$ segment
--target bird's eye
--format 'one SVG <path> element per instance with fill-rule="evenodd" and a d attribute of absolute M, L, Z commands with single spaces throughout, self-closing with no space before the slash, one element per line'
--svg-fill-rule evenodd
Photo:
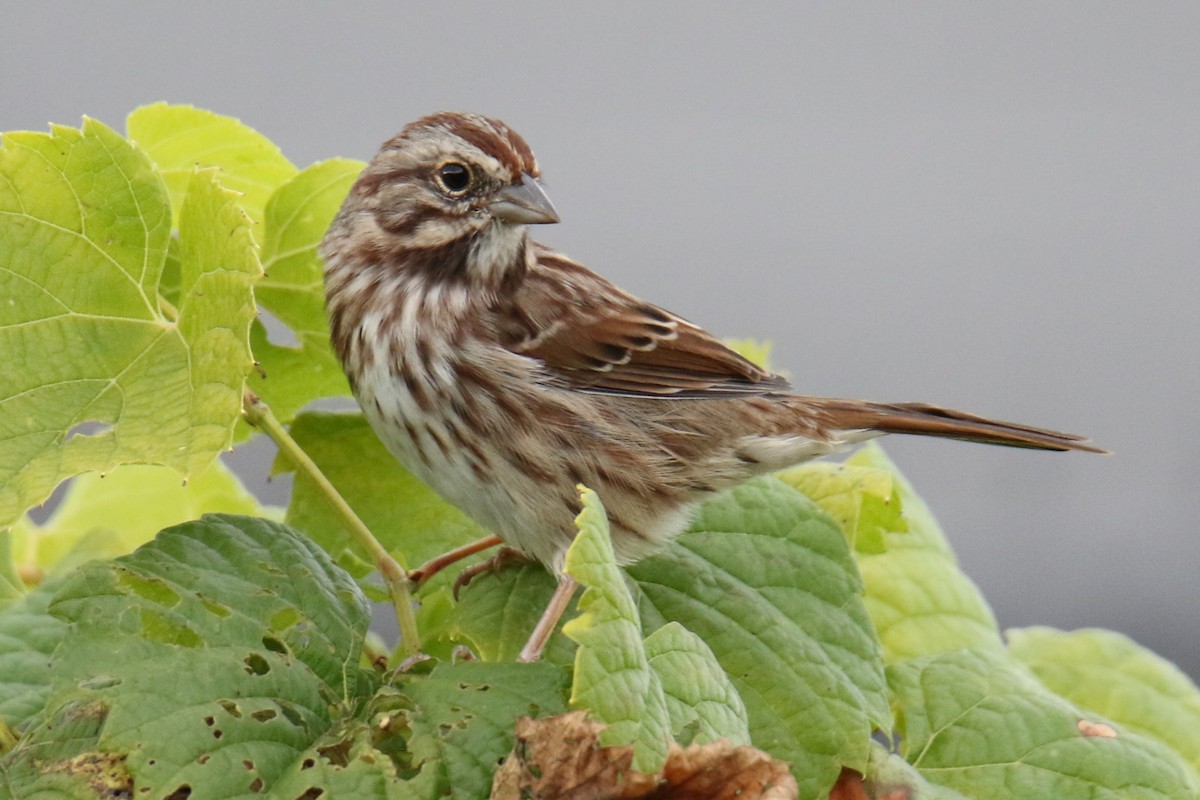
<path fill-rule="evenodd" d="M 446 193 L 453 196 L 460 196 L 466 192 L 470 185 L 472 176 L 469 168 L 462 163 L 450 162 L 439 167 L 436 172 L 437 182 Z"/>

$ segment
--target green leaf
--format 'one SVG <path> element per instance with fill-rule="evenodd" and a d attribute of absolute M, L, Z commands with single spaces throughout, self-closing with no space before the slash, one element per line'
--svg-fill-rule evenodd
<path fill-rule="evenodd" d="M 890 664 L 925 655 L 965 648 L 1002 650 L 997 624 L 990 608 L 974 583 L 960 570 L 945 538 L 931 512 L 877 444 L 871 444 L 861 449 L 845 462 L 850 466 L 884 470 L 892 475 L 907 525 L 907 533 L 883 533 L 885 553 L 876 555 L 859 551 L 856 556 L 866 589 L 865 603 L 883 646 L 885 662 Z"/>
<path fill-rule="evenodd" d="M 581 614 L 564 625 L 563 632 L 577 644 L 571 702 L 572 708 L 585 708 L 607 726 L 599 735 L 602 746 L 634 745 L 633 768 L 646 773 L 658 773 L 665 762 L 670 741 L 670 721 L 661 681 L 650 668 L 643 644 L 638 611 L 613 554 L 607 518 L 597 494 L 585 488 L 581 492 L 583 509 L 575 521 L 579 531 L 566 556 L 566 572 L 586 588 L 578 603 Z"/>
<path fill-rule="evenodd" d="M 1009 798 L 1052 797 L 1058 800 L 1134 798 L 1165 800 L 1196 796 L 1200 788 L 1178 754 L 1153 739 L 1112 727 L 1046 690 L 1033 676 L 1002 653 L 989 650 L 946 653 L 913 660 L 889 668 L 889 680 L 895 693 L 900 732 L 908 758 L 928 780 L 948 786 L 973 798 Z"/>
<path fill-rule="evenodd" d="M 644 646 L 649 665 L 662 684 L 673 738 L 683 745 L 704 744 L 724 739 L 735 745 L 751 744 L 746 709 L 736 690 L 710 649 L 701 639 L 677 622 L 669 622 L 645 639 Z"/>
<path fill-rule="evenodd" d="M 25 728 L 45 706 L 51 680 L 49 665 L 50 655 L 66 634 L 67 626 L 48 612 L 48 605 L 61 580 L 43 584 L 0 611 L 0 722 L 18 730 Z"/>
<path fill-rule="evenodd" d="M 817 461 L 777 473 L 777 477 L 807 495 L 838 523 L 855 549 L 867 553 L 883 553 L 885 548 L 884 538 L 887 533 L 907 532 L 901 500 L 891 471 L 881 468 Z"/>
<path fill-rule="evenodd" d="M 459 603 L 453 603 L 447 583 L 452 579 L 453 569 L 439 588 L 421 593 L 422 630 L 435 641 L 425 640 L 426 649 L 438 640 L 448 643 L 467 643 L 483 661 L 506 662 L 515 660 L 549 601 L 557 582 L 541 564 L 524 563 L 477 576 L 461 593 Z M 574 662 L 575 644 L 561 633 L 562 621 L 557 629 L 551 637 L 543 654 L 543 661 L 568 667 Z M 437 612 L 439 619 L 432 626 L 425 614 Z M 573 615 L 574 607 L 569 607 L 563 618 L 564 622 Z"/>
<path fill-rule="evenodd" d="M 126 124 L 127 134 L 157 166 L 171 195 L 172 206 L 179 212 L 192 175 L 198 168 L 217 167 L 220 171 L 217 178 L 220 184 L 241 194 L 240 205 L 248 216 L 257 223 L 261 223 L 268 198 L 276 188 L 294 175 L 297 170 L 283 155 L 274 143 L 237 119 L 190 106 L 156 103 L 138 108 L 128 116 Z"/>
<path fill-rule="evenodd" d="M 1029 667 L 1048 688 L 1079 706 L 1116 722 L 1129 730 L 1156 739 L 1179 752 L 1195 770 L 1200 770 L 1200 689 L 1176 666 L 1117 632 L 1095 629 L 1065 632 L 1045 627 L 1006 630 L 1010 652 Z"/>
<path fill-rule="evenodd" d="M 219 460 L 185 483 L 176 471 L 165 467 L 145 465 L 124 465 L 106 474 L 86 473 L 74 479 L 53 514 L 42 524 L 35 523 L 26 515 L 13 526 L 14 541 L 22 568 L 32 573 L 63 572 L 95 558 L 111 558 L 122 555 L 151 540 L 160 529 L 214 512 L 262 515 L 265 511 L 230 470 Z"/>
<path fill-rule="evenodd" d="M 299 410 L 314 399 L 351 394 L 341 367 L 332 350 L 324 308 L 323 265 L 315 250 L 364 164 L 346 159 L 332 159 L 310 166 L 277 189 L 266 206 L 262 258 L 266 274 L 256 288 L 256 300 L 290 330 L 296 341 L 295 346 L 270 342 L 265 326 L 256 325 L 253 332 L 253 350 L 261 366 L 261 374 L 252 375 L 249 385 L 270 404 L 275 415 L 286 424 Z"/>
<path fill-rule="evenodd" d="M 776 478 L 764 476 L 702 505 L 688 532 L 663 552 L 628 568 L 644 594 L 641 610 L 643 625 L 650 628 L 666 620 L 678 620 L 708 644 L 745 704 L 754 745 L 791 764 L 804 797 L 827 793 L 845 764 L 861 771 L 867 764 L 871 732 L 875 728 L 891 729 L 879 647 L 861 600 L 862 586 L 846 541 L 839 528 L 806 497 Z"/>
<path fill-rule="evenodd" d="M 290 433 L 389 551 L 402 554 L 407 564 L 415 565 L 452 548 L 481 538 L 488 533 L 444 501 L 399 465 L 380 443 L 360 413 L 307 412 L 298 416 L 290 428 Z M 330 509 L 327 501 L 303 475 L 297 475 L 285 521 L 302 530 L 335 556 L 350 547 L 363 559 L 368 555 L 350 543 L 336 514 Z M 292 469 L 283 457 L 274 464 L 275 473 Z"/>
<path fill-rule="evenodd" d="M 5 133 L 0 154 L 0 297 L 0 363 L 6 364 L 6 378 L 0 390 L 0 527 L 43 500 L 62 479 L 90 470 L 107 471 L 122 463 L 161 463 L 187 475 L 203 470 L 228 443 L 240 411 L 242 382 L 251 365 L 247 341 L 252 310 L 251 285 L 260 272 L 246 221 L 233 195 L 204 173 L 192 179 L 180 221 L 181 301 L 177 317 L 160 303 L 158 288 L 170 235 L 170 211 L 162 181 L 146 157 L 105 126 L 88 119 L 81 130 L 55 126 L 50 134 Z"/>
<path fill-rule="evenodd" d="M 413 709 L 401 712 L 412 732 L 407 745 L 414 766 L 423 772 L 413 784 L 432 787 L 437 796 L 488 797 L 497 763 L 510 753 L 515 742 L 514 729 L 516 718 L 549 716 L 565 712 L 567 673 L 551 664 L 488 664 L 468 662 L 438 665 L 429 676 L 406 676 L 398 688 L 412 701 Z"/>
<path fill-rule="evenodd" d="M 50 610 L 72 625 L 53 657 L 51 710 L 82 702 L 100 704 L 106 715 L 97 743 L 104 752 L 126 756 L 128 770 L 148 796 L 163 796 L 187 787 L 197 796 L 231 796 L 269 789 L 313 743 L 336 724 L 335 710 L 360 704 L 373 687 L 372 676 L 357 666 L 368 620 L 365 600 L 350 579 L 319 548 L 278 523 L 245 517 L 213 515 L 163 531 L 154 541 L 120 560 L 87 564 L 61 589 Z"/>

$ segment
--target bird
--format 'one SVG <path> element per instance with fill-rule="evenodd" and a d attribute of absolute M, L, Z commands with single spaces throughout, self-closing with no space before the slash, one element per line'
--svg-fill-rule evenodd
<path fill-rule="evenodd" d="M 551 600 L 518 659 L 536 661 L 577 588 L 563 566 L 581 507 L 579 485 L 598 493 L 608 514 L 613 551 L 619 564 L 631 564 L 662 548 L 682 531 L 699 503 L 760 474 L 774 472 L 884 434 L 912 434 L 1043 450 L 1104 452 L 1082 436 L 987 418 L 925 403 L 868 401 L 799 395 L 784 377 L 756 365 L 704 329 L 671 311 L 639 298 L 531 236 L 529 227 L 561 221 L 543 186 L 538 161 L 525 139 L 498 118 L 444 111 L 415 120 L 383 144 L 355 181 L 320 245 L 331 343 L 362 411 L 384 446 L 404 467 L 495 535 L 478 546 L 497 541 L 548 568 L 559 580 Z"/>

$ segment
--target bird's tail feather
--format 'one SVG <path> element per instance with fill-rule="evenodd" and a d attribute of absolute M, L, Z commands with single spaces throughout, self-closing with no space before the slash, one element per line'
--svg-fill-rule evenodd
<path fill-rule="evenodd" d="M 1091 443 L 1086 437 L 986 418 L 968 413 L 922 403 L 886 403 L 813 397 L 795 397 L 797 405 L 815 414 L 832 430 L 843 431 L 862 430 L 957 439 L 996 445 L 1058 451 L 1108 452 Z"/>

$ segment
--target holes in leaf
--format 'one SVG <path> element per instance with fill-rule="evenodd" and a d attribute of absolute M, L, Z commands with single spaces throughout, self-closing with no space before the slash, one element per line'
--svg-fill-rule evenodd
<path fill-rule="evenodd" d="M 192 791 L 191 786 L 185 783 L 176 788 L 176 789 L 164 798 L 164 800 L 185 800 L 191 795 Z"/>
<path fill-rule="evenodd" d="M 287 645 L 279 639 L 271 636 L 263 636 L 261 641 L 263 645 L 267 650 L 288 656 L 289 652 Z"/>
<path fill-rule="evenodd" d="M 334 766 L 343 767 L 349 765 L 349 756 L 352 742 L 349 738 L 336 744 L 317 748 L 317 752 Z"/>
<path fill-rule="evenodd" d="M 309 787 L 305 792 L 298 796 L 296 800 L 316 800 L 324 794 L 324 790 L 317 787 Z"/>
<path fill-rule="evenodd" d="M 314 767 L 316 763 L 314 759 L 310 758 L 306 758 L 302 763 L 301 769 L 304 770 L 310 769 Z"/>
<path fill-rule="evenodd" d="M 276 703 L 284 717 L 288 722 L 297 727 L 308 729 L 299 711 L 293 705 L 288 702 L 276 699 Z"/>
<path fill-rule="evenodd" d="M 259 653 L 252 653 L 243 660 L 247 673 L 261 676 L 267 674 L 270 670 L 270 665 L 266 659 Z"/>
<path fill-rule="evenodd" d="M 67 433 L 65 439 L 68 441 L 77 436 L 86 437 L 94 437 L 102 435 L 112 430 L 113 426 L 111 423 L 99 420 L 90 420 L 78 423 L 70 428 Z"/>
<path fill-rule="evenodd" d="M 278 716 L 274 710 L 270 709 L 263 709 L 252 712 L 251 717 L 255 720 L 261 723 L 264 723 Z"/>
<path fill-rule="evenodd" d="M 265 330 L 267 341 L 275 346 L 296 349 L 301 348 L 301 343 L 292 328 L 266 309 L 259 305 L 258 310 L 258 320 Z"/>
<path fill-rule="evenodd" d="M 231 700 L 226 699 L 218 700 L 218 704 L 229 714 L 235 718 L 241 718 L 242 712 L 239 706 Z"/>
<path fill-rule="evenodd" d="M 181 600 L 180 595 L 159 578 L 149 577 L 131 572 L 126 569 L 118 569 L 118 585 L 122 590 L 148 600 L 157 605 L 170 608 L 179 604 Z"/>
<path fill-rule="evenodd" d="M 259 777 L 253 780 L 249 786 L 249 790 L 253 792 L 257 793 L 261 792 L 264 786 L 263 780 Z"/>

